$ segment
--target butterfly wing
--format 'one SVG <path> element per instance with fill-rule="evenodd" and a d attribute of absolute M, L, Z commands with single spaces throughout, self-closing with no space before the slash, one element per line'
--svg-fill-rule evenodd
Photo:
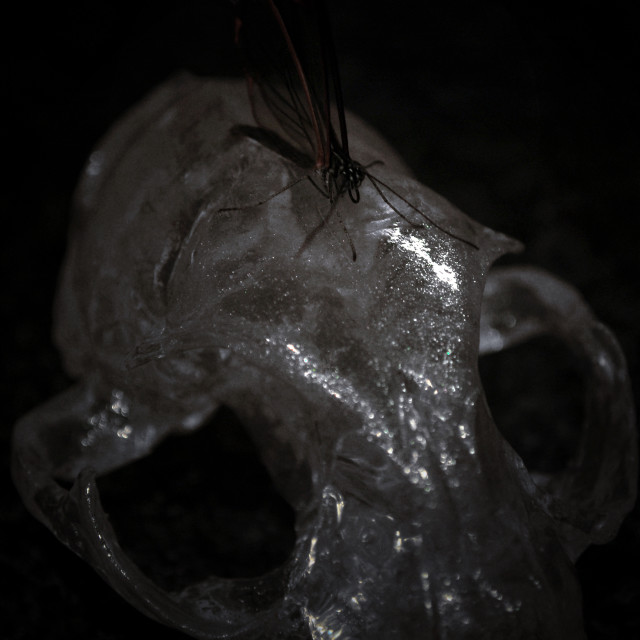
<path fill-rule="evenodd" d="M 335 85 L 340 86 L 333 72 L 337 70 L 324 4 L 317 0 L 241 0 L 237 3 L 236 40 L 243 52 L 253 113 L 258 126 L 279 136 L 286 146 L 295 148 L 300 156 L 307 158 L 309 166 L 318 169 L 329 169 L 332 153 L 339 144 L 332 126 L 332 101 L 335 105 Z"/>

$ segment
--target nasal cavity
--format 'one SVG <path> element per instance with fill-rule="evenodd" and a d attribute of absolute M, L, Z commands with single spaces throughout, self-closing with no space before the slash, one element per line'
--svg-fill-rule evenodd
<path fill-rule="evenodd" d="M 538 337 L 518 346 L 493 354 L 481 357 L 479 365 L 480 373 L 489 406 L 498 429 L 521 458 L 530 472 L 547 475 L 564 469 L 577 449 L 584 419 L 585 384 L 580 360 L 558 339 L 551 337 Z"/>
<path fill-rule="evenodd" d="M 291 553 L 295 540 L 293 510 L 279 495 L 250 438 L 233 412 L 224 408 L 195 433 L 185 436 L 173 436 L 164 441 L 150 456 L 109 474 L 98 481 L 103 507 L 108 514 L 122 548 L 144 573 L 164 589 L 177 590 L 212 576 L 227 578 L 251 577 L 264 574 L 282 564 Z"/>

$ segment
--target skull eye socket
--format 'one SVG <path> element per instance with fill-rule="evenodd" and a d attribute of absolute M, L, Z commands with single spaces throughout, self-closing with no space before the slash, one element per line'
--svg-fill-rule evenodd
<path fill-rule="evenodd" d="M 506 350 L 480 357 L 479 367 L 486 398 L 498 429 L 521 458 L 531 474 L 550 474 L 566 469 L 570 459 L 577 450 L 585 416 L 584 405 L 585 391 L 584 368 L 580 359 L 559 339 L 548 336 L 541 336 Z"/>
<path fill-rule="evenodd" d="M 252 442 L 235 414 L 224 408 L 192 435 L 169 437 L 149 456 L 102 477 L 98 482 L 103 506 L 109 517 L 123 549 L 145 574 L 165 590 L 176 590 L 213 576 L 228 578 L 251 577 L 261 575 L 283 564 L 292 551 L 295 540 L 293 510 L 278 493 Z"/>

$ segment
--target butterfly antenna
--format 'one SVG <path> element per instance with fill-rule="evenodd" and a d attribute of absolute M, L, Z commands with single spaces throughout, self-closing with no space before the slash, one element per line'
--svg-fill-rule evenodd
<path fill-rule="evenodd" d="M 416 206 L 405 198 L 386 183 L 368 173 L 367 176 L 378 193 L 385 203 L 398 215 L 414 227 L 420 226 L 411 221 L 404 215 L 393 205 L 383 192 L 380 185 L 389 191 L 405 203 L 408 207 L 416 212 L 425 220 L 439 230 L 447 235 L 468 245 L 479 251 L 479 246 L 469 240 L 446 229 L 442 226 L 434 221 Z"/>

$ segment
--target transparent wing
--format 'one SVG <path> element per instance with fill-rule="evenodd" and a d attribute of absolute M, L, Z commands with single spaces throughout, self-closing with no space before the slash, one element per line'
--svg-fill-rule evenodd
<path fill-rule="evenodd" d="M 326 13 L 321 2 L 314 0 L 240 0 L 237 4 L 236 41 L 243 52 L 254 118 L 259 126 L 276 134 L 288 145 L 295 148 L 315 168 L 329 168 L 331 152 L 337 141 L 331 125 L 331 97 L 334 93 L 334 82 L 330 75 L 333 67 L 331 63 L 332 44 L 324 17 Z"/>

